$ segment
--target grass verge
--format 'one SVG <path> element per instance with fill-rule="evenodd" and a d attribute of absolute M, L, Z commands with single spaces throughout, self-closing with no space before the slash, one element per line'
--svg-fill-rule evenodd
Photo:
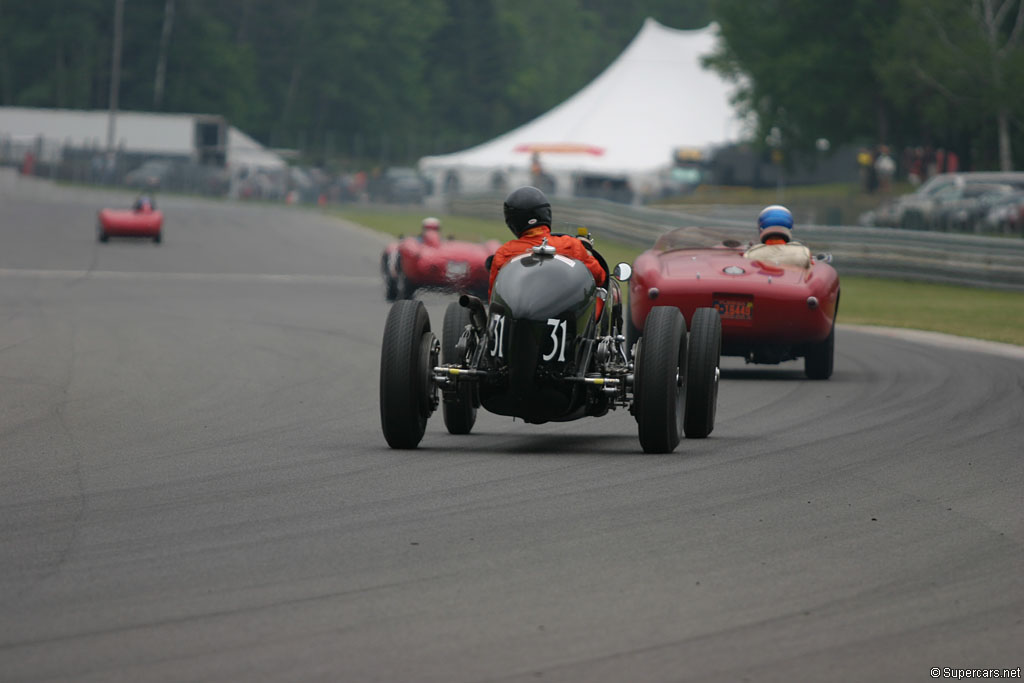
<path fill-rule="evenodd" d="M 1024 346 L 1024 293 L 905 281 L 847 276 L 841 279 L 842 294 L 838 319 L 845 323 L 888 326 L 933 331 Z"/>
<path fill-rule="evenodd" d="M 841 264 L 837 264 L 841 277 L 842 293 L 838 320 L 845 323 L 897 327 L 933 331 L 1024 346 L 1024 293 L 885 279 L 843 276 Z M 418 234 L 423 211 L 355 211 L 344 209 L 332 212 L 345 219 L 377 231 L 396 236 Z M 504 225 L 470 217 L 441 215 L 443 234 L 470 241 L 494 239 L 504 242 L 512 236 Z M 595 244 L 610 265 L 623 261 L 631 263 L 643 249 L 603 239 L 598 233 Z"/>

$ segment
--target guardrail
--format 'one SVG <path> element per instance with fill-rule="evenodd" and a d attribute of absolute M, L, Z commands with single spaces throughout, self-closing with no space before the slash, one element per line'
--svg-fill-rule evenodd
<path fill-rule="evenodd" d="M 1024 240 L 1015 238 L 856 226 L 799 225 L 799 239 L 816 253 L 831 252 L 835 268 L 842 274 L 913 280 L 1019 291 L 1024 291 Z M 676 228 L 696 225 L 721 228 L 724 233 L 742 241 L 749 241 L 754 234 L 757 207 L 741 207 L 726 210 L 727 215 L 702 214 L 627 205 L 599 200 L 558 199 L 555 208 L 556 231 L 561 223 L 587 226 L 594 234 L 641 246 L 650 246 L 661 234 Z M 489 194 L 457 197 L 448 201 L 448 209 L 452 214 L 470 215 L 502 222 L 502 195 Z"/>

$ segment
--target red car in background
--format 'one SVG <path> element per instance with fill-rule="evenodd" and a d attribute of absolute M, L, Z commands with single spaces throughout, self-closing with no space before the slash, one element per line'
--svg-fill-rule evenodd
<path fill-rule="evenodd" d="M 806 254 L 803 258 L 790 259 L 752 258 L 756 253 L 723 232 L 707 228 L 679 228 L 660 237 L 652 248 L 636 258 L 630 284 L 626 327 L 629 347 L 642 333 L 647 316 L 653 306 L 672 306 L 680 309 L 689 327 L 696 309 L 710 306 L 718 310 L 722 324 L 722 355 L 744 357 L 748 363 L 774 364 L 803 357 L 805 374 L 812 379 L 828 379 L 833 371 L 835 322 L 840 294 L 840 281 L 828 255 L 812 257 L 801 246 L 789 253 Z"/>
<path fill-rule="evenodd" d="M 162 230 L 163 216 L 152 201 L 141 197 L 130 210 L 102 209 L 98 212 L 97 239 L 105 244 L 111 236 L 118 237 L 140 237 L 152 239 L 156 243 L 162 243 Z"/>
<path fill-rule="evenodd" d="M 486 299 L 489 277 L 486 261 L 501 246 L 497 240 L 491 240 L 481 243 L 468 242 L 450 238 L 442 239 L 439 230 L 426 230 L 419 236 L 404 238 L 387 246 L 382 255 L 381 265 L 387 300 L 411 299 L 417 290 L 426 289 L 452 293 L 467 293 Z"/>

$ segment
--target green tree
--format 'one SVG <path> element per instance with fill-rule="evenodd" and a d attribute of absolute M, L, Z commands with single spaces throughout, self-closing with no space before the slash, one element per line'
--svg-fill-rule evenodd
<path fill-rule="evenodd" d="M 7 105 L 64 107 L 75 108 L 95 106 L 106 98 L 111 42 L 110 28 L 114 5 L 106 0 L 83 0 L 69 5 L 58 0 L 42 0 L 38 2 L 12 2 L 5 0 L 0 8 L 0 102 Z"/>
<path fill-rule="evenodd" d="M 501 26 L 496 3 L 491 0 L 447 0 L 442 20 L 429 41 L 425 57 L 427 61 L 429 134 L 438 139 L 458 140 L 464 131 L 474 131 L 473 137 L 496 135 L 514 125 L 513 108 L 505 93 L 507 84 L 513 76 L 514 56 L 500 46 Z"/>
<path fill-rule="evenodd" d="M 360 139 L 366 155 L 411 159 L 423 153 L 448 151 L 479 142 L 532 119 L 564 100 L 600 73 L 630 41 L 648 15 L 676 28 L 696 28 L 708 23 L 710 0 L 649 0 L 624 4 L 618 0 L 237 0 L 133 0 L 125 5 L 119 100 L 122 109 L 218 113 L 270 145 L 319 150 L 329 156 L 337 141 Z M 109 95 L 113 0 L 0 0 L 0 103 L 105 109 Z"/>
<path fill-rule="evenodd" d="M 922 125 L 935 130 L 966 128 L 981 132 L 981 143 L 993 152 L 979 151 L 982 158 L 995 156 L 999 167 L 1004 170 L 1013 169 L 1012 124 L 1019 121 L 1024 104 L 1024 2 L 1017 0 L 903 0 L 902 9 L 878 69 L 887 95 L 915 115 Z M 994 140 L 983 131 L 994 131 Z"/>
<path fill-rule="evenodd" d="M 754 3 L 743 0 L 713 0 L 712 12 L 721 29 L 722 42 L 705 63 L 739 84 L 736 103 L 742 113 L 754 115 L 758 125 L 756 140 L 763 140 L 774 127 L 780 129 L 783 146 L 794 152 L 813 153 L 815 139 L 824 137 L 837 144 L 868 136 L 885 141 L 889 134 L 891 110 L 880 95 L 874 68 L 879 45 L 885 43 L 899 4 L 890 0 L 849 0 L 841 4 L 809 0 L 766 0 Z"/>

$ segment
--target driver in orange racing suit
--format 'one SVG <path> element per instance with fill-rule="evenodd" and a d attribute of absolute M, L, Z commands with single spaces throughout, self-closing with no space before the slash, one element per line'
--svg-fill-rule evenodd
<path fill-rule="evenodd" d="M 494 255 L 490 270 L 488 293 L 489 299 L 500 268 L 513 259 L 529 251 L 532 247 L 539 246 L 545 238 L 550 246 L 554 247 L 559 254 L 581 261 L 593 275 L 597 286 L 605 286 L 608 275 L 603 267 L 578 238 L 566 235 L 551 235 L 550 227 L 552 219 L 551 207 L 543 192 L 533 186 L 524 186 L 515 190 L 505 199 L 503 209 L 506 224 L 517 237 L 500 247 Z"/>

